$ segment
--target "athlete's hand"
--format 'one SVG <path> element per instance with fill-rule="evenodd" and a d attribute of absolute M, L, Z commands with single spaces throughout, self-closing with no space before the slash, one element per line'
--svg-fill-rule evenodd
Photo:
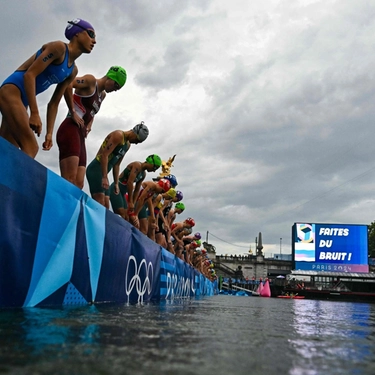
<path fill-rule="evenodd" d="M 138 229 L 139 229 L 140 225 L 139 226 L 139 221 L 137 216 L 133 215 L 134 216 L 129 216 L 130 222 L 132 225 Z"/>
<path fill-rule="evenodd" d="M 45 138 L 45 142 L 43 142 L 43 150 L 48 151 L 52 148 L 53 145 L 52 136 L 51 134 L 46 134 Z"/>
<path fill-rule="evenodd" d="M 84 120 L 80 117 L 79 116 L 76 112 L 73 112 L 71 115 L 73 121 L 81 128 L 83 128 L 85 124 L 84 125 Z"/>
<path fill-rule="evenodd" d="M 31 113 L 29 119 L 29 125 L 30 127 L 38 136 L 39 137 L 41 133 L 42 129 L 42 122 L 40 117 L 39 114 L 35 114 Z"/>
<path fill-rule="evenodd" d="M 119 188 L 118 184 L 115 184 L 114 187 L 114 192 L 117 196 L 118 195 L 120 191 Z"/>
<path fill-rule="evenodd" d="M 102 185 L 103 189 L 109 189 L 109 184 L 108 177 L 102 177 Z"/>

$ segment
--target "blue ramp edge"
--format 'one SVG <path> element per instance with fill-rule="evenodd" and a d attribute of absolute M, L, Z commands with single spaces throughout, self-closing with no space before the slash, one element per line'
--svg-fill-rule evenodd
<path fill-rule="evenodd" d="M 75 287 L 72 283 L 69 283 L 64 298 L 62 305 L 73 305 L 84 304 L 88 304 L 88 302 L 82 295 Z"/>
<path fill-rule="evenodd" d="M 0 308 L 9 307 L 57 306 L 96 303 L 128 303 L 154 301 L 178 298 L 189 298 L 202 295 L 209 296 L 216 294 L 217 284 L 210 281 L 193 268 L 149 239 L 127 222 L 99 204 L 79 189 L 26 155 L 0 137 L 0 192 L 2 196 L 0 203 L 0 221 L 2 225 L 0 232 Z M 14 171 L 28 171 L 21 173 Z"/>

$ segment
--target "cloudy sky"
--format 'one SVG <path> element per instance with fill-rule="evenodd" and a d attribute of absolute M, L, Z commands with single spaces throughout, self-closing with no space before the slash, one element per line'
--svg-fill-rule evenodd
<path fill-rule="evenodd" d="M 111 65 L 121 65 L 128 71 L 128 81 L 122 90 L 107 96 L 87 140 L 88 160 L 92 159 L 105 136 L 115 129 L 128 130 L 143 119 L 151 131 L 146 142 L 132 147 L 123 162 L 122 167 L 135 160 L 142 160 L 151 153 L 157 153 L 165 160 L 177 154 L 172 172 L 176 175 L 187 209 L 179 218 L 194 217 L 197 229 L 216 247 L 218 254 L 242 254 L 255 247 L 255 239 L 261 231 L 266 255 L 278 254 L 291 252 L 291 228 L 294 222 L 370 224 L 375 218 L 375 148 L 374 144 L 375 92 L 375 3 L 363 0 L 252 0 L 199 0 L 127 1 L 123 0 L 59 1 L 41 0 L 35 1 L 12 0 L 3 4 L 0 16 L 2 55 L 0 78 L 1 82 L 45 42 L 64 39 L 65 22 L 78 17 L 92 22 L 97 34 L 97 44 L 91 54 L 81 56 L 77 61 L 80 75 L 90 73 L 101 78 Z M 59 174 L 57 145 L 50 152 L 39 151 L 36 160 Z M 43 119 L 53 88 L 37 97 Z M 66 113 L 66 105 L 61 101 L 55 132 Z M 40 147 L 44 139 L 44 132 L 39 140 Z"/>

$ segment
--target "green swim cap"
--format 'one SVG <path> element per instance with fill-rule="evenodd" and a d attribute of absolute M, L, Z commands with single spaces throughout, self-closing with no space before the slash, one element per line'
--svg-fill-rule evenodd
<path fill-rule="evenodd" d="M 123 87 L 126 82 L 127 76 L 125 69 L 119 66 L 112 66 L 107 73 L 106 76 L 112 80 L 118 83 L 120 87 Z"/>
<path fill-rule="evenodd" d="M 146 158 L 146 162 L 155 166 L 159 168 L 162 164 L 162 160 L 161 160 L 160 156 L 159 156 L 155 154 L 151 154 L 153 155 L 150 155 Z"/>
<path fill-rule="evenodd" d="M 182 212 L 185 208 L 185 205 L 183 203 L 179 202 L 177 204 L 176 202 L 175 208 L 178 209 L 182 210 Z"/>

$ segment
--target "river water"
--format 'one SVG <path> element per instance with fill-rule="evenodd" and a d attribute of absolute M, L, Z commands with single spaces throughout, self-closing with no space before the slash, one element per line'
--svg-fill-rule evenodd
<path fill-rule="evenodd" d="M 68 374 L 118 374 L 229 375 L 267 375 L 362 374 L 375 375 L 375 304 L 303 300 L 290 300 L 271 298 L 219 295 L 212 297 L 178 302 L 138 305 L 109 305 L 87 306 L 53 309 L 38 308 L 9 310 L 0 310 L 0 374 Z"/>

